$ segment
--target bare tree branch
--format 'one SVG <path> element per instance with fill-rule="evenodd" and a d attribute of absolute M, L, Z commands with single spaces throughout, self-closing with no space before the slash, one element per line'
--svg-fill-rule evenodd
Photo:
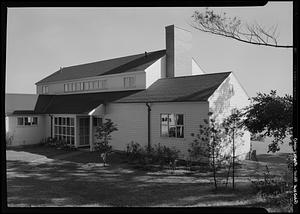
<path fill-rule="evenodd" d="M 236 17 L 232 18 L 226 16 L 226 12 L 221 15 L 217 14 L 212 10 L 205 9 L 207 10 L 202 13 L 198 11 L 194 11 L 194 14 L 192 15 L 193 21 L 190 25 L 194 28 L 204 32 L 212 33 L 213 34 L 230 38 L 243 42 L 251 44 L 267 46 L 281 48 L 293 48 L 293 45 L 279 45 L 277 40 L 279 34 L 277 31 L 277 25 L 270 27 L 267 31 L 267 29 L 256 22 L 250 26 L 249 24 L 242 25 L 241 20 Z"/>

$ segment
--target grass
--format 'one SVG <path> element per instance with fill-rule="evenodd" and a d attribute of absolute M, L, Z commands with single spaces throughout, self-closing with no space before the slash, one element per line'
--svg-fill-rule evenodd
<path fill-rule="evenodd" d="M 262 207 L 273 209 L 274 205 L 257 197 L 252 191 L 249 179 L 254 174 L 260 175 L 266 162 L 244 161 L 236 173 L 236 190 L 226 189 L 220 186 L 218 191 L 214 191 L 211 174 L 199 171 L 187 174 L 183 173 L 183 170 L 164 170 L 148 171 L 135 168 L 127 164 L 123 156 L 118 153 L 111 154 L 108 167 L 104 167 L 97 153 L 77 151 L 67 152 L 47 147 L 36 146 L 11 150 L 7 150 L 7 191 L 8 203 L 9 207 L 30 206 L 100 206 L 143 207 L 147 206 L 160 207 L 165 207 L 181 206 L 185 207 L 204 206 L 229 206 Z M 272 172 L 281 173 L 284 165 L 276 163 L 268 163 Z"/>

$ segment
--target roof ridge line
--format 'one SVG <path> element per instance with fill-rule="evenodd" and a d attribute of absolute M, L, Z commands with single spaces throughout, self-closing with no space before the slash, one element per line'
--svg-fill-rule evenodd
<path fill-rule="evenodd" d="M 62 71 L 65 68 L 69 68 L 71 67 L 84 65 L 89 64 L 100 62 L 108 61 L 122 58 L 131 57 L 140 55 L 144 55 L 144 53 L 138 53 L 140 54 L 135 54 L 123 56 L 111 58 L 102 60 L 95 61 L 86 63 L 73 65 L 64 67 L 62 67 Z M 154 52 L 156 52 L 165 50 L 167 49 L 162 49 L 160 50 L 148 52 L 146 53 L 150 54 Z"/>

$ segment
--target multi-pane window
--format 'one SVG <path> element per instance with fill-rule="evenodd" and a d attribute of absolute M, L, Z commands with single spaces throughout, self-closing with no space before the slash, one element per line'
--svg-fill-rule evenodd
<path fill-rule="evenodd" d="M 48 86 L 42 86 L 42 94 L 47 94 L 48 92 Z"/>
<path fill-rule="evenodd" d="M 62 140 L 70 144 L 74 145 L 75 141 L 75 129 L 74 118 L 68 117 L 54 117 L 54 137 L 57 139 Z"/>
<path fill-rule="evenodd" d="M 124 77 L 124 88 L 131 88 L 135 87 L 135 77 Z"/>
<path fill-rule="evenodd" d="M 70 92 L 75 91 L 76 87 L 75 88 L 75 83 L 66 83 L 68 84 L 64 84 L 64 91 L 66 92 Z"/>
<path fill-rule="evenodd" d="M 98 81 L 96 80 L 97 81 L 93 81 L 93 87 L 94 89 L 98 89 L 99 87 Z"/>
<path fill-rule="evenodd" d="M 107 80 L 99 80 L 98 83 L 99 81 L 98 85 L 99 83 L 99 89 L 106 89 L 107 87 Z"/>
<path fill-rule="evenodd" d="M 93 120 L 93 126 L 96 127 L 100 126 L 102 123 L 102 118 L 94 117 Z"/>
<path fill-rule="evenodd" d="M 184 137 L 184 127 L 183 114 L 161 114 L 161 136 L 164 137 L 185 138 Z"/>
<path fill-rule="evenodd" d="M 24 126 L 34 126 L 38 124 L 38 118 L 36 117 L 18 117 L 17 120 L 17 125 Z"/>
<path fill-rule="evenodd" d="M 91 80 L 89 83 L 89 90 L 93 90 L 94 88 L 93 82 Z"/>
<path fill-rule="evenodd" d="M 84 82 L 84 90 L 89 90 L 89 82 Z"/>
<path fill-rule="evenodd" d="M 84 82 L 77 82 L 73 84 L 77 84 L 73 87 L 75 87 L 75 91 L 83 91 L 84 84 L 82 83 Z"/>

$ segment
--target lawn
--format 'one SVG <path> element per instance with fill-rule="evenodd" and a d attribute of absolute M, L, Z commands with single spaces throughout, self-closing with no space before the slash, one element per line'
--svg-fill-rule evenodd
<path fill-rule="evenodd" d="M 270 170 L 280 176 L 286 168 L 285 163 L 267 162 L 265 156 L 262 162 L 244 161 L 236 171 L 236 191 L 220 189 L 217 193 L 213 187 L 213 180 L 210 173 L 200 172 L 186 173 L 187 171 L 182 169 L 172 170 L 167 169 L 147 171 L 135 168 L 127 164 L 120 154 L 113 154 L 110 159 L 110 166 L 104 167 L 99 158 L 97 153 L 80 151 L 67 152 L 47 147 L 37 146 L 25 148 L 7 150 L 7 194 L 9 207 L 50 206 L 99 206 L 109 207 L 113 206 L 132 207 L 167 207 L 180 206 L 187 207 L 210 206 L 231 206 L 264 207 L 271 211 L 278 211 L 278 208 L 274 208 L 271 204 L 254 194 L 249 179 L 254 176 L 261 176 L 264 171 L 265 165 L 268 164 Z"/>

